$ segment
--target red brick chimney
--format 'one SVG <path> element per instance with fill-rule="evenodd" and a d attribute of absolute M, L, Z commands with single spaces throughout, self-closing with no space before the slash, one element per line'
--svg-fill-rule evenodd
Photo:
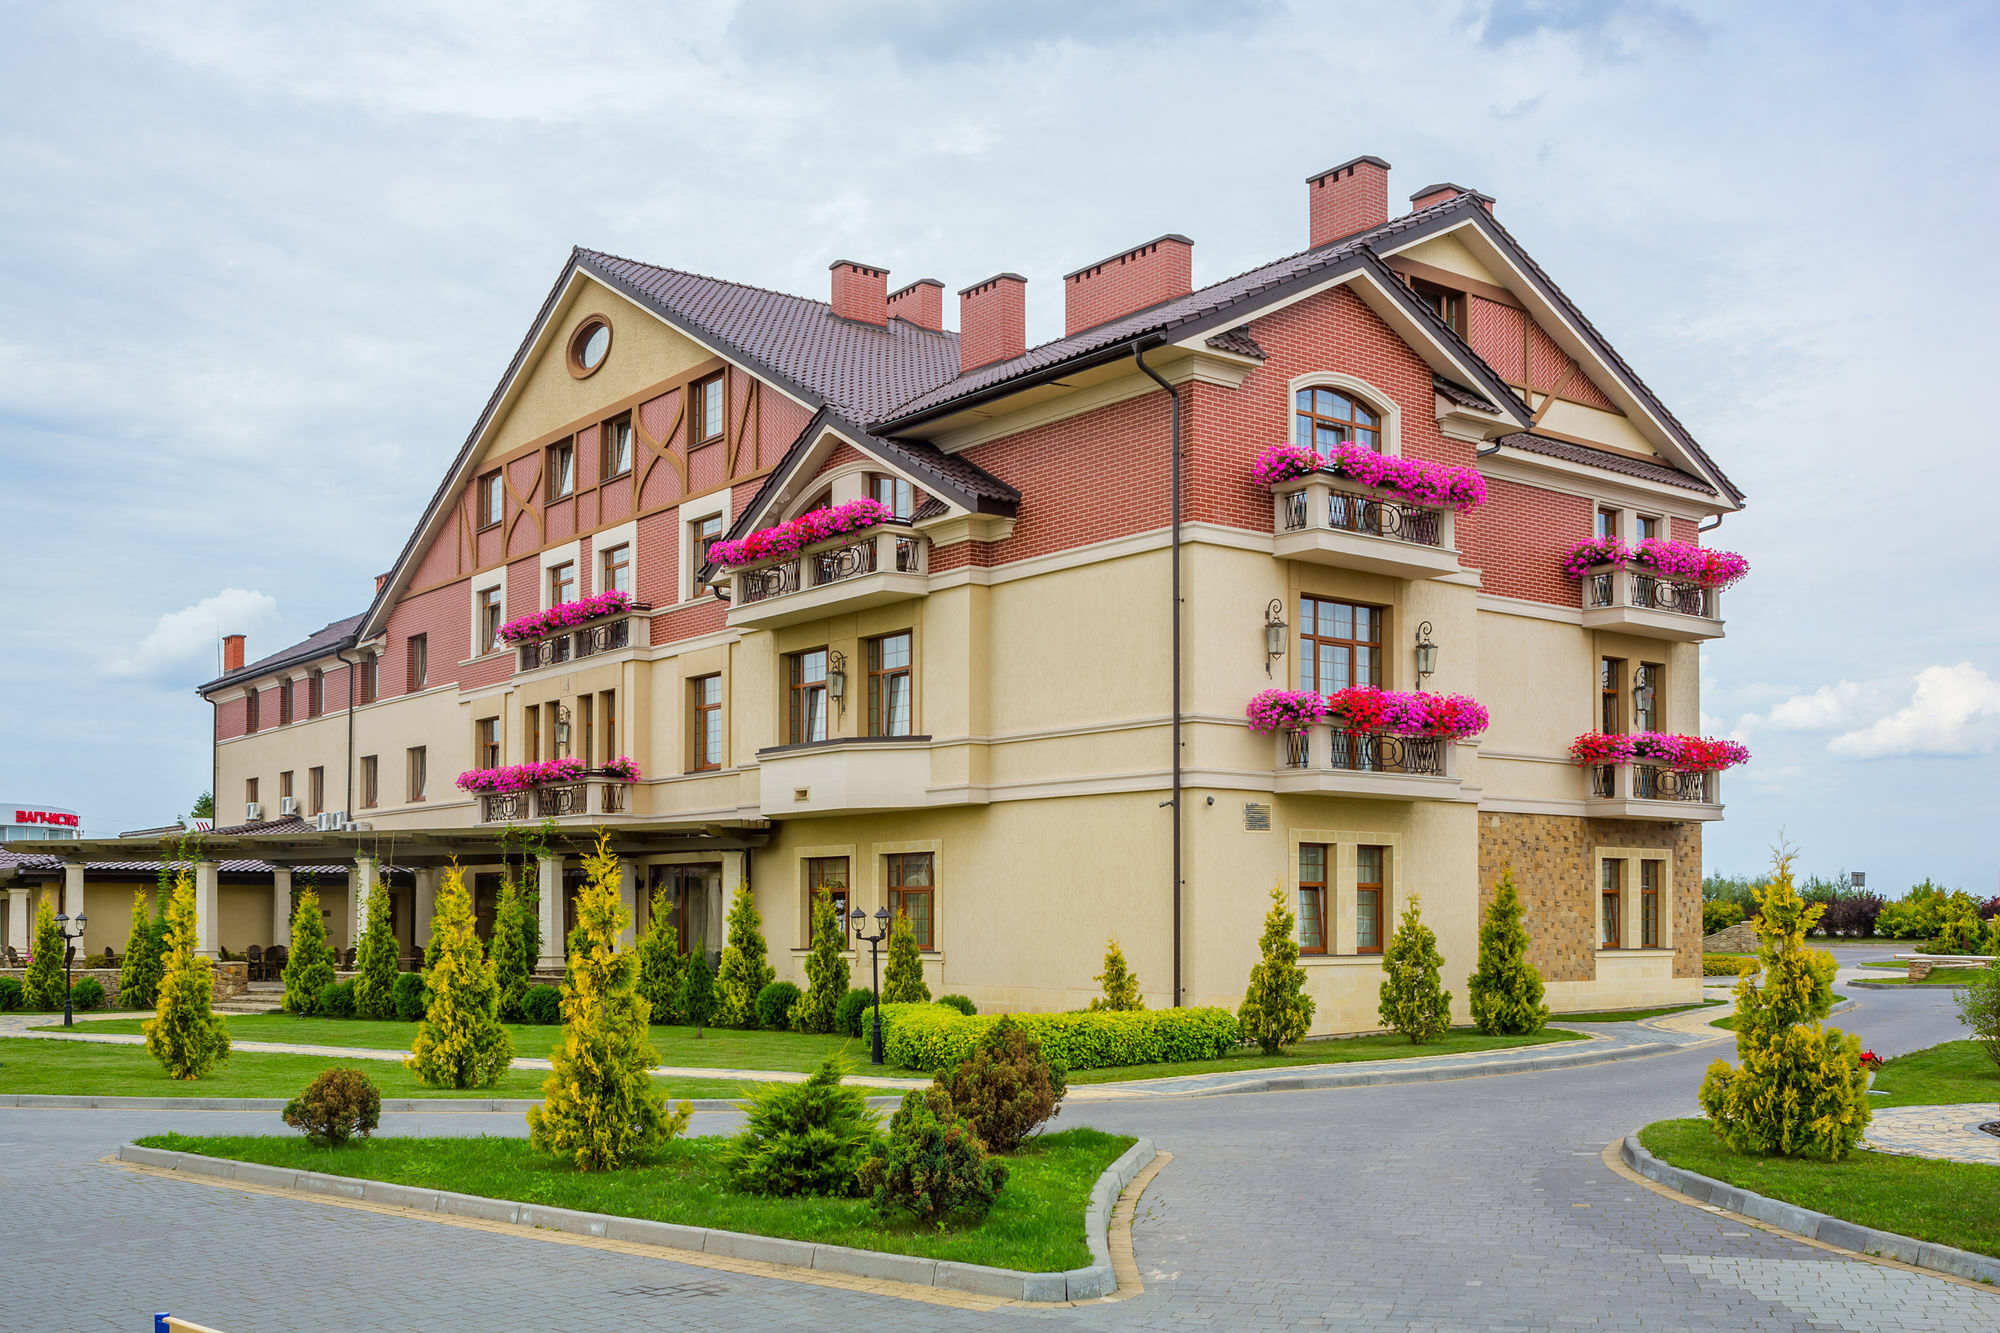
<path fill-rule="evenodd" d="M 1477 191 L 1449 182 L 1442 182 L 1424 188 L 1411 196 L 1410 201 L 1412 212 L 1442 202 L 1461 194 L 1469 194 L 1490 213 L 1493 209 L 1494 199 Z"/>
<path fill-rule="evenodd" d="M 936 332 L 943 332 L 942 299 L 945 285 L 937 279 L 924 277 L 886 296 L 887 311 L 890 316 L 903 318 L 919 327 Z"/>
<path fill-rule="evenodd" d="M 841 260 L 830 265 L 832 276 L 832 303 L 834 314 L 841 318 L 879 326 L 887 326 L 886 298 L 888 270 L 848 260 Z"/>
<path fill-rule="evenodd" d="M 375 591 L 378 595 L 390 576 L 388 573 L 375 575 Z"/>
<path fill-rule="evenodd" d="M 1066 335 L 1071 335 L 1191 292 L 1192 240 L 1182 235 L 1170 233 L 1065 275 Z"/>
<path fill-rule="evenodd" d="M 1020 356 L 1025 350 L 1025 276 L 1006 271 L 959 291 L 961 372 Z"/>
<path fill-rule="evenodd" d="M 1308 248 L 1315 248 L 1386 222 L 1388 201 L 1387 180 L 1390 164 L 1377 156 L 1363 155 L 1308 178 L 1310 223 Z"/>
<path fill-rule="evenodd" d="M 245 665 L 245 652 L 246 636 L 241 634 L 234 634 L 223 637 L 223 669 L 225 674 L 239 670 Z"/>

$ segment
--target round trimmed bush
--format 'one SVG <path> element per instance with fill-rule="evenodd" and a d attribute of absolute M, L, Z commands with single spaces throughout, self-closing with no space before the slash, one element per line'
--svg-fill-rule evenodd
<path fill-rule="evenodd" d="M 521 1003 L 523 1021 L 530 1024 L 557 1025 L 562 1022 L 560 990 L 556 986 L 544 984 L 532 985 L 524 992 Z"/>
<path fill-rule="evenodd" d="M 867 988 L 852 988 L 839 1001 L 835 1013 L 835 1030 L 851 1037 L 862 1037 L 867 1031 L 867 1014 L 875 1004 L 874 992 Z"/>
<path fill-rule="evenodd" d="M 19 978 L 10 977 L 0 977 L 0 1013 L 20 1009 L 23 1001 L 24 989 Z"/>
<path fill-rule="evenodd" d="M 975 1003 L 965 996 L 956 994 L 948 994 L 937 998 L 936 1003 L 951 1007 L 968 1016 L 976 1016 L 978 1012 Z"/>
<path fill-rule="evenodd" d="M 74 1010 L 81 1011 L 94 1010 L 104 1007 L 107 998 L 105 989 L 101 981 L 94 977 L 86 977 L 73 985 L 71 993 L 71 1003 Z"/>
<path fill-rule="evenodd" d="M 798 986 L 788 981 L 772 981 L 760 990 L 754 1003 L 758 1026 L 766 1030 L 782 1031 L 787 1029 L 791 1009 L 798 1001 L 802 993 Z"/>
<path fill-rule="evenodd" d="M 302 1094 L 288 1103 L 283 1112 L 284 1123 L 305 1133 L 313 1142 L 324 1147 L 336 1147 L 356 1132 L 366 1138 L 379 1125 L 380 1099 L 378 1091 L 364 1073 L 355 1069 L 333 1068 L 325 1071 L 312 1082 Z"/>
<path fill-rule="evenodd" d="M 317 1016 L 340 1019 L 350 1019 L 356 1016 L 352 980 L 327 984 L 322 988 L 316 1010 Z"/>
<path fill-rule="evenodd" d="M 420 973 L 399 973 L 392 987 L 391 1002 L 395 1017 L 403 1021 L 419 1021 L 425 1016 L 426 998 L 424 983 Z"/>

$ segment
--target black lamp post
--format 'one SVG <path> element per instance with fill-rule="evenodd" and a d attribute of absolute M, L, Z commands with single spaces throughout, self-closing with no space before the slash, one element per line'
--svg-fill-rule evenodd
<path fill-rule="evenodd" d="M 879 970 L 879 945 L 889 935 L 890 917 L 886 906 L 878 909 L 874 916 L 877 931 L 872 935 L 864 934 L 862 929 L 869 919 L 863 908 L 856 906 L 849 917 L 855 939 L 869 943 L 871 947 L 871 976 L 875 998 L 875 1009 L 873 1021 L 871 1065 L 884 1065 L 884 1052 L 881 1022 L 881 1004 Z"/>
<path fill-rule="evenodd" d="M 77 941 L 84 935 L 87 919 L 84 913 L 80 912 L 73 918 L 61 913 L 54 919 L 65 941 L 65 998 L 64 1027 L 74 1026 L 70 995 L 72 976 L 71 969 Z"/>

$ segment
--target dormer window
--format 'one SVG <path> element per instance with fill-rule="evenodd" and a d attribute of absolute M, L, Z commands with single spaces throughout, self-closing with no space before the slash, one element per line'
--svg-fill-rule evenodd
<path fill-rule="evenodd" d="M 883 474 L 872 474 L 869 479 L 871 497 L 888 509 L 893 517 L 900 519 L 909 519 L 913 510 L 914 488 L 909 481 Z"/>
<path fill-rule="evenodd" d="M 1295 396 L 1294 443 L 1328 457 L 1339 444 L 1352 443 L 1376 452 L 1381 452 L 1381 416 L 1357 398 L 1342 391 L 1324 387 L 1311 387 L 1298 390 Z"/>
<path fill-rule="evenodd" d="M 1467 336 L 1465 317 L 1465 298 L 1463 293 L 1420 279 L 1412 279 L 1410 286 L 1420 301 L 1430 308 L 1447 326 L 1462 337 Z"/>

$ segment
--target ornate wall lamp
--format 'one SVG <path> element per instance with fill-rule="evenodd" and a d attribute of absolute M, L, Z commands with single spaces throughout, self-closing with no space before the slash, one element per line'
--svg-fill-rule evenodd
<path fill-rule="evenodd" d="M 846 661 L 844 654 L 836 650 L 828 652 L 828 666 L 826 678 L 827 693 L 844 717 L 844 703 L 847 680 Z"/>
<path fill-rule="evenodd" d="M 555 711 L 554 740 L 558 757 L 567 757 L 570 752 L 571 723 L 571 710 L 557 701 L 554 705 Z"/>
<path fill-rule="evenodd" d="M 1431 640 L 1432 624 L 1425 620 L 1418 628 L 1415 652 L 1418 691 L 1423 691 L 1425 680 L 1436 672 L 1438 645 Z"/>
<path fill-rule="evenodd" d="M 1271 663 L 1284 655 L 1287 626 L 1282 616 L 1282 602 L 1274 598 L 1267 607 L 1264 629 L 1267 658 L 1266 666 L 1267 678 L 1272 674 Z"/>

